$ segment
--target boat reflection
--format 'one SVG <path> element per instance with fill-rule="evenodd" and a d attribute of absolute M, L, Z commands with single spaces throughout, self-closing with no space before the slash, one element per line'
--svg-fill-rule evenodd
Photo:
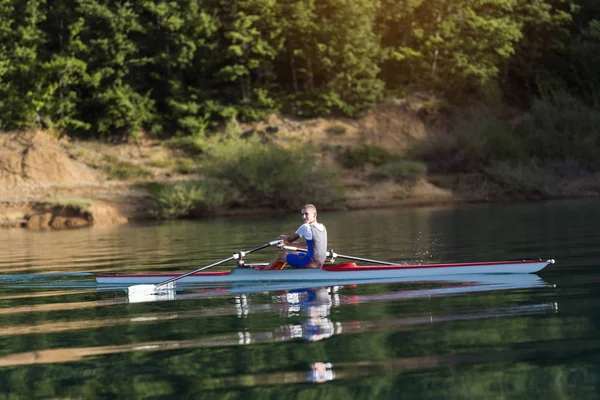
<path fill-rule="evenodd" d="M 230 315 L 242 319 L 257 317 L 257 321 L 264 321 L 264 313 L 278 313 L 282 319 L 274 326 L 251 329 L 256 324 L 233 324 L 237 327 L 232 331 L 185 340 L 142 341 L 131 344 L 50 349 L 41 351 L 17 353 L 0 357 L 0 366 L 7 366 L 78 361 L 86 357 L 123 353 L 164 351 L 189 348 L 208 348 L 249 345 L 291 341 L 326 341 L 335 335 L 382 333 L 422 330 L 422 326 L 452 321 L 460 321 L 556 313 L 558 309 L 556 302 L 523 304 L 520 299 L 519 304 L 506 307 L 479 307 L 458 312 L 443 310 L 406 315 L 399 318 L 371 319 L 347 319 L 348 313 L 338 312 L 365 303 L 409 298 L 457 295 L 459 288 L 463 293 L 485 290 L 498 290 L 508 286 L 521 288 L 551 286 L 533 274 L 520 280 L 511 279 L 511 284 L 497 276 L 486 285 L 469 282 L 456 283 L 452 286 L 405 290 L 395 287 L 386 287 L 375 293 L 363 294 L 360 286 L 352 288 L 345 286 L 327 286 L 305 289 L 293 289 L 232 294 L 231 290 L 243 290 L 239 288 L 224 288 L 220 292 L 210 289 L 210 294 L 199 289 L 197 293 L 171 293 L 170 298 L 175 299 L 203 296 L 224 296 L 234 302 L 220 301 L 208 306 L 167 311 L 136 313 L 132 315 L 117 315 L 111 318 L 79 320 L 70 322 L 63 321 L 41 325 L 36 322 L 0 329 L 0 336 L 36 334 L 40 332 L 68 332 L 95 327 L 117 326 L 122 325 L 135 329 L 133 325 L 174 323 L 178 320 Z M 287 382 L 313 382 L 318 383 L 351 376 L 348 367 L 358 367 L 326 359 L 311 360 L 304 371 L 289 371 L 268 375 L 268 382 L 274 382 L 281 378 Z M 125 304 L 127 299 L 122 297 L 109 300 L 65 303 L 68 307 L 60 309 L 77 309 Z M 31 312 L 57 308 L 55 303 L 28 306 Z M 267 377 L 251 376 L 257 381 Z M 9 308 L 3 311 L 8 315 Z"/>
<path fill-rule="evenodd" d="M 298 324 L 284 324 L 274 333 L 273 338 L 277 340 L 303 339 L 310 341 L 316 341 L 344 332 L 363 330 L 366 324 L 359 321 L 340 323 L 334 323 L 331 319 L 331 310 L 342 305 L 364 303 L 374 301 L 382 301 L 414 297 L 416 291 L 404 291 L 380 294 L 358 295 L 340 295 L 338 291 L 344 287 L 337 286 L 325 287 L 280 292 L 271 296 L 272 304 L 267 306 L 261 305 L 252 305 L 249 298 L 245 293 L 235 296 L 235 303 L 236 313 L 239 318 L 247 318 L 253 313 L 259 313 L 268 310 L 277 312 L 284 318 L 300 317 L 304 320 Z M 419 316 L 385 321 L 386 326 L 410 325 L 489 317 L 513 316 L 523 314 L 530 314 L 539 312 L 558 311 L 558 306 L 555 301 L 541 304 L 513 306 L 509 307 L 488 309 L 471 313 L 463 313 L 456 315 L 435 315 L 430 313 L 425 316 Z M 378 325 L 374 322 L 369 322 L 369 327 L 374 328 Z M 249 342 L 248 334 L 243 341 Z"/>
<path fill-rule="evenodd" d="M 463 275 L 453 275 L 423 278 L 414 281 L 400 280 L 392 278 L 387 279 L 361 280 L 350 280 L 337 282 L 336 286 L 341 287 L 351 285 L 378 284 L 392 284 L 397 283 L 418 285 L 425 283 L 429 286 L 439 286 L 431 288 L 399 291 L 391 294 L 393 299 L 435 296 L 443 296 L 486 291 L 543 287 L 553 287 L 536 274 L 465 274 Z M 173 289 L 163 290 L 157 293 L 129 293 L 127 300 L 131 303 L 168 300 L 177 300 L 198 297 L 207 297 L 237 294 L 247 294 L 278 291 L 285 291 L 304 290 L 307 286 L 314 287 L 328 287 L 332 286 L 330 282 L 313 282 L 309 284 L 305 282 L 259 282 L 252 284 L 232 284 L 219 287 L 208 287 L 200 285 L 192 285 L 177 287 Z M 114 290 L 123 288 L 105 287 L 99 287 L 98 290 Z"/>
<path fill-rule="evenodd" d="M 290 323 L 281 325 L 269 333 L 261 332 L 255 334 L 245 330 L 238 333 L 240 339 L 238 345 L 245 345 L 275 341 L 303 340 L 313 342 L 329 338 L 333 335 L 388 331 L 413 330 L 416 326 L 453 321 L 519 316 L 552 313 L 558 313 L 558 304 L 554 302 L 501 307 L 451 314 L 422 313 L 416 316 L 380 321 L 354 321 L 334 322 L 331 317 L 333 308 L 346 304 L 356 304 L 379 300 L 405 297 L 408 293 L 387 293 L 383 295 L 340 295 L 338 286 L 333 286 L 283 292 L 272 295 L 273 310 L 278 310 L 281 316 L 285 318 L 302 317 L 301 323 Z M 330 381 L 336 378 L 333 363 L 325 360 L 311 363 L 310 368 L 305 375 L 295 375 L 295 383 L 301 381 L 319 383 Z M 248 318 L 254 308 L 246 294 L 237 295 L 235 302 L 238 318 Z M 284 381 L 289 384 L 290 378 L 286 373 Z"/>

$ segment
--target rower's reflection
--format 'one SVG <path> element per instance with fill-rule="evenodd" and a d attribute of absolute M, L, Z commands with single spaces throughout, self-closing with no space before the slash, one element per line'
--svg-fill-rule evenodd
<path fill-rule="evenodd" d="M 269 308 L 278 310 L 280 314 L 286 318 L 302 317 L 301 323 L 291 323 L 282 325 L 273 331 L 272 335 L 275 340 L 303 339 L 309 341 L 316 341 L 330 337 L 334 334 L 340 333 L 342 329 L 341 324 L 333 322 L 330 317 L 332 307 L 339 304 L 338 286 L 333 287 L 323 287 L 279 292 L 271 297 L 271 303 Z M 257 306 L 250 305 L 247 295 L 242 294 L 235 297 L 236 314 L 240 318 L 246 318 L 251 310 L 256 311 Z M 243 343 L 250 343 L 248 336 L 242 333 L 240 336 Z"/>
<path fill-rule="evenodd" d="M 339 305 L 338 287 L 321 287 L 280 293 L 272 297 L 273 302 L 281 304 L 283 313 L 288 317 L 296 315 L 304 317 L 300 324 L 286 324 L 280 327 L 275 336 L 276 340 L 287 340 L 299 338 L 312 342 L 328 338 L 337 333 L 341 333 L 341 324 L 334 324 L 330 318 L 332 306 Z M 319 361 L 311 363 L 310 368 L 306 375 L 305 382 L 320 383 L 331 381 L 336 377 L 331 363 Z"/>
<path fill-rule="evenodd" d="M 324 339 L 341 332 L 341 324 L 334 324 L 330 318 L 331 308 L 335 305 L 339 305 L 338 287 L 316 288 L 287 291 L 281 292 L 271 297 L 272 305 L 279 309 L 282 316 L 287 318 L 298 316 L 303 317 L 300 324 L 284 324 L 268 335 L 272 340 L 281 341 L 300 339 L 312 342 Z M 312 362 L 304 380 L 307 382 L 320 383 L 333 380 L 335 376 L 331 362 Z M 247 317 L 251 308 L 246 294 L 235 296 L 236 313 L 239 318 Z M 248 345 L 257 339 L 247 331 L 238 332 L 239 338 L 239 344 Z"/>
<path fill-rule="evenodd" d="M 301 324 L 286 324 L 281 326 L 276 333 L 275 337 L 279 340 L 286 340 L 300 338 L 309 341 L 317 341 L 330 337 L 337 332 L 336 327 L 330 318 L 330 310 L 335 303 L 335 299 L 337 295 L 337 287 L 329 288 L 314 288 L 291 291 L 280 293 L 272 297 L 273 302 L 281 305 L 281 311 L 285 316 L 289 317 L 297 315 L 303 317 Z"/>
<path fill-rule="evenodd" d="M 335 378 L 335 374 L 332 368 L 332 363 L 317 362 L 311 363 L 311 369 L 307 375 L 306 380 L 309 382 L 320 383 L 333 380 Z"/>

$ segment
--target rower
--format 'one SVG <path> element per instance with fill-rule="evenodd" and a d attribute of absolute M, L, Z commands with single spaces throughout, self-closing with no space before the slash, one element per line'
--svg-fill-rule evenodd
<path fill-rule="evenodd" d="M 290 253 L 282 250 L 269 265 L 264 270 L 275 270 L 282 269 L 287 264 L 294 268 L 311 268 L 320 269 L 325 261 L 327 252 L 327 231 L 324 225 L 317 221 L 317 208 L 312 204 L 305 204 L 301 210 L 301 217 L 304 222 L 292 235 L 281 235 L 277 238 L 282 241 L 282 247 L 303 237 L 306 241 L 306 252 Z"/>

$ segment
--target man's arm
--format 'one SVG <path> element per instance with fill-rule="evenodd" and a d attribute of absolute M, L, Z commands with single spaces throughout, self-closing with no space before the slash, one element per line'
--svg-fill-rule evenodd
<path fill-rule="evenodd" d="M 281 235 L 277 238 L 280 240 L 284 240 L 282 241 L 290 243 L 298 239 L 300 236 L 296 233 L 291 234 L 293 235 Z"/>

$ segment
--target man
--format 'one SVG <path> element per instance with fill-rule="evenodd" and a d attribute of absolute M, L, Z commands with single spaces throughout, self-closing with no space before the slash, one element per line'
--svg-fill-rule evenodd
<path fill-rule="evenodd" d="M 277 256 L 265 269 L 282 269 L 286 263 L 295 268 L 321 268 L 325 261 L 327 249 L 327 232 L 325 226 L 317 221 L 317 208 L 312 204 L 305 204 L 301 210 L 301 216 L 304 222 L 292 235 L 281 235 L 277 238 L 286 244 L 293 242 L 300 238 L 305 238 L 307 252 L 294 253 L 280 252 Z"/>

